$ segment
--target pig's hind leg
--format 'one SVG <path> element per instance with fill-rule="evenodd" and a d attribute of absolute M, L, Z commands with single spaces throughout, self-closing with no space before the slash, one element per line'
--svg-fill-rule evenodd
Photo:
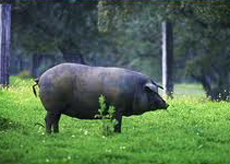
<path fill-rule="evenodd" d="M 46 125 L 46 131 L 49 135 L 52 131 L 52 129 L 54 133 L 58 133 L 59 132 L 59 128 L 58 124 L 61 116 L 61 113 L 56 113 L 48 111 L 47 110 L 46 119 L 45 117 Z"/>

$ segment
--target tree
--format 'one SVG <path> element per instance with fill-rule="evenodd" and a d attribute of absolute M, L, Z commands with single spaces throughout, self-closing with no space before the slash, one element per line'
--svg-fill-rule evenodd
<path fill-rule="evenodd" d="M 230 11 L 229 4 L 225 2 L 215 1 L 210 0 L 206 1 L 202 0 L 203 6 L 199 3 L 187 1 L 176 1 L 178 2 L 166 1 L 162 2 L 163 5 L 156 5 L 160 8 L 152 12 L 154 14 L 150 16 L 156 18 L 160 17 L 164 20 L 168 18 L 175 21 L 176 26 L 174 32 L 176 32 L 175 47 L 175 59 L 176 73 L 178 78 L 178 71 L 182 71 L 183 68 L 187 68 L 188 75 L 202 84 L 206 92 L 207 96 L 214 100 L 229 100 L 230 94 L 230 75 L 229 70 L 230 61 L 228 44 L 229 46 L 229 39 L 225 36 L 229 33 L 230 21 L 227 16 L 230 16 Z M 139 2 L 134 2 L 129 5 L 124 2 L 117 5 L 113 8 L 109 7 L 109 5 L 115 5 L 110 1 L 102 2 L 102 6 L 104 5 L 100 11 L 105 14 L 99 14 L 103 17 L 108 18 L 108 22 L 120 22 L 119 16 L 120 14 L 109 14 L 110 12 L 115 13 L 116 10 L 125 11 L 124 13 L 131 13 L 131 15 L 136 15 L 148 11 L 148 7 L 154 9 L 154 7 L 148 4 L 155 2 L 154 0 L 143 3 Z M 102 22 L 105 26 L 107 29 L 107 24 Z M 134 5 L 136 4 L 140 5 L 137 7 Z M 144 10 L 140 9 L 145 6 Z M 131 10 L 131 12 L 126 12 Z M 158 24 L 160 19 L 158 19 Z"/>
<path fill-rule="evenodd" d="M 214 100 L 230 100 L 230 63 L 229 44 L 229 40 L 226 36 L 230 34 L 230 22 L 228 18 L 230 14 L 230 9 L 228 3 L 223 2 L 211 1 L 203 1 L 205 5 L 182 3 L 180 7 L 176 8 L 177 14 L 175 15 L 179 15 L 186 19 L 187 25 L 192 25 L 192 27 L 187 26 L 187 33 L 189 34 L 184 35 L 181 44 L 182 46 L 187 47 L 187 54 L 190 60 L 187 60 L 187 66 L 186 64 L 187 71 L 192 77 L 202 84 L 207 96 Z M 185 45 L 189 43 L 189 46 Z"/>
<path fill-rule="evenodd" d="M 97 44 L 97 2 L 91 3 L 80 3 L 84 1 L 78 1 L 78 4 L 74 5 L 66 2 L 54 3 L 45 2 L 41 3 L 37 1 L 22 3 L 18 3 L 14 4 L 12 11 L 12 20 L 13 18 L 12 32 L 14 40 L 13 44 L 13 48 L 19 48 L 19 46 L 25 50 L 29 53 L 35 54 L 44 53 L 54 53 L 52 54 L 62 53 L 64 59 L 68 62 L 72 62 L 85 63 L 83 54 L 89 53 L 93 51 Z M 21 38 L 20 40 L 17 38 Z"/>
<path fill-rule="evenodd" d="M 172 98 L 173 88 L 173 39 L 171 21 L 167 10 L 165 12 L 166 6 L 161 4 L 155 5 L 150 2 L 133 2 L 127 3 L 125 2 L 117 4 L 113 2 L 109 1 L 99 1 L 99 26 L 102 32 L 115 31 L 114 27 L 110 27 L 109 25 L 114 24 L 117 26 L 122 27 L 116 24 L 124 24 L 128 21 L 126 20 L 130 21 L 132 28 L 132 34 L 136 38 L 128 38 L 126 33 L 130 33 L 130 29 L 123 35 L 127 38 L 126 42 L 128 43 L 132 43 L 132 49 L 128 49 L 129 55 L 133 57 L 136 51 L 138 51 L 135 57 L 136 58 L 142 57 L 138 63 L 138 66 L 140 69 L 140 65 L 144 65 L 143 56 L 155 61 L 160 62 L 159 58 L 162 51 L 163 55 L 162 66 L 163 70 L 163 83 L 165 90 L 165 94 Z M 158 70 L 155 68 L 161 64 L 153 64 L 145 67 L 152 67 L 151 70 Z M 162 32 L 159 31 L 162 30 L 156 25 L 162 22 L 167 20 L 167 23 L 163 23 Z M 151 47 L 149 53 L 145 42 L 149 42 L 150 40 L 152 45 L 147 46 Z M 163 45 L 161 47 L 160 36 L 161 32 L 163 37 L 162 41 Z M 138 45 L 133 46 L 136 43 L 131 41 L 135 40 L 139 40 Z M 159 78 L 156 78 L 156 73 L 151 75 L 151 76 L 155 75 L 155 79 L 159 80 Z M 134 22 L 131 18 L 131 22 L 130 17 L 135 17 Z M 137 59 L 130 63 L 136 63 Z M 135 30 L 137 26 L 142 27 Z M 122 42 L 124 47 L 126 43 Z M 127 31 L 123 27 L 122 30 Z M 161 51 L 160 47 L 164 48 Z M 141 50 L 138 50 L 140 46 Z M 139 45 L 143 45 L 142 47 Z M 117 34 L 116 37 L 117 40 Z"/>
<path fill-rule="evenodd" d="M 5 87 L 9 85 L 9 66 L 10 50 L 10 46 L 11 42 L 10 38 L 11 28 L 11 5 L 9 4 L 0 4 L 0 43 L 0 86 L 1 84 L 4 88 Z"/>

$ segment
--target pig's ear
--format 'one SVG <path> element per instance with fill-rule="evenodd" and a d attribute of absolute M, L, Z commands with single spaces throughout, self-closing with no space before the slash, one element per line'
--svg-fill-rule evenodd
<path fill-rule="evenodd" d="M 154 83 L 147 83 L 144 85 L 144 89 L 148 92 L 154 92 L 158 93 L 158 86 L 153 84 Z"/>
<path fill-rule="evenodd" d="M 163 87 L 152 80 L 150 81 L 157 86 L 159 88 L 163 90 L 164 88 Z"/>
<path fill-rule="evenodd" d="M 164 89 L 161 85 L 157 84 L 157 86 L 163 90 Z"/>

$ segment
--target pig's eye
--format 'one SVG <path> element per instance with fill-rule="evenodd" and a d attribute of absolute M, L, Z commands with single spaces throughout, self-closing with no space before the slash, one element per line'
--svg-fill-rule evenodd
<path fill-rule="evenodd" d="M 153 92 L 150 88 L 146 87 L 144 88 L 147 93 L 149 93 Z"/>

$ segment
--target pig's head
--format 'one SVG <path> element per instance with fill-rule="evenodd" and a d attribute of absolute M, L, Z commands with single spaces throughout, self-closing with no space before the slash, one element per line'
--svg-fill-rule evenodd
<path fill-rule="evenodd" d="M 169 106 L 158 93 L 158 87 L 160 87 L 160 86 L 151 81 L 148 82 L 144 84 L 143 84 L 142 88 L 138 88 L 138 92 L 134 95 L 133 107 L 132 114 L 137 115 L 143 114 L 144 112 L 158 110 L 158 109 L 162 109 L 166 110 L 168 107 Z"/>
<path fill-rule="evenodd" d="M 147 96 L 148 102 L 149 105 L 148 105 L 150 109 L 149 110 L 166 109 L 167 109 L 169 105 L 167 104 L 159 94 L 158 92 L 158 88 L 161 87 L 162 89 L 162 87 L 152 82 L 149 82 L 144 85 L 144 91 L 145 91 Z"/>

